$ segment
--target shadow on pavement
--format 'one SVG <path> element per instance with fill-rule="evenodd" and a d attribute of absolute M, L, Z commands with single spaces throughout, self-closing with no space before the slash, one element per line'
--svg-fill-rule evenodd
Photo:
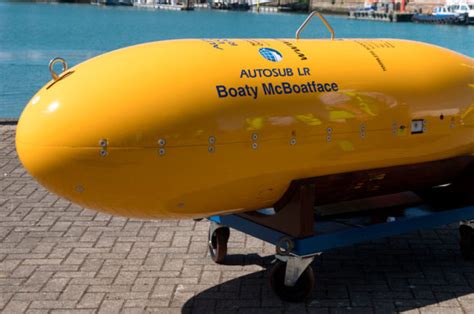
<path fill-rule="evenodd" d="M 474 262 L 465 261 L 460 254 L 458 244 L 457 225 L 435 230 L 422 231 L 404 236 L 394 237 L 350 247 L 329 251 L 317 257 L 312 264 L 316 281 L 315 288 L 306 302 L 300 303 L 289 303 L 280 301 L 272 292 L 267 279 L 274 259 L 271 255 L 262 257 L 257 254 L 243 255 L 227 255 L 225 265 L 261 265 L 263 270 L 229 280 L 197 294 L 185 303 L 182 313 L 211 312 L 280 313 L 282 310 L 292 312 L 338 313 L 342 312 L 359 313 L 389 313 L 421 309 L 435 313 L 467 312 L 474 309 L 474 298 L 469 296 L 474 290 Z"/>

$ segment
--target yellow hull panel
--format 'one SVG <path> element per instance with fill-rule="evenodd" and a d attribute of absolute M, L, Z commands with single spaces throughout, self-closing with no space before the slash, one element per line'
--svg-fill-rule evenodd
<path fill-rule="evenodd" d="M 32 98 L 21 117 L 17 131 L 17 149 L 21 160 L 30 173 L 49 189 L 77 203 L 95 209 L 125 216 L 158 218 L 197 217 L 253 210 L 271 206 L 282 197 L 292 180 L 360 170 L 412 164 L 474 154 L 474 59 L 445 49 L 417 42 L 383 39 L 305 40 L 275 39 L 230 40 L 182 40 L 151 43 L 122 49 L 93 58 L 63 73 L 58 81 L 51 81 Z"/>

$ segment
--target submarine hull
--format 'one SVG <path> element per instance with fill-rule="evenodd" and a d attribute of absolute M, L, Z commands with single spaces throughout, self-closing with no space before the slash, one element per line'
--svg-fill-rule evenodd
<path fill-rule="evenodd" d="M 276 39 L 207 39 L 166 41 L 133 46 L 101 55 L 67 70 L 40 90 L 27 105 L 18 123 L 16 143 L 20 159 L 30 174 L 51 191 L 86 207 L 123 216 L 149 218 L 195 218 L 221 214 L 251 211 L 279 205 L 292 190 L 292 182 L 310 180 L 317 185 L 316 203 L 321 204 L 407 190 L 422 190 L 435 186 L 454 182 L 472 166 L 474 153 L 474 62 L 471 58 L 446 49 L 418 42 L 384 39 L 306 40 Z M 462 180 L 464 194 L 472 193 L 472 178 Z"/>

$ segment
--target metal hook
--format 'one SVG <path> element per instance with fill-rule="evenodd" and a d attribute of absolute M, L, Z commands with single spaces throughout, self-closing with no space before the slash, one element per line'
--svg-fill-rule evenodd
<path fill-rule="evenodd" d="M 65 72 L 68 68 L 67 62 L 62 58 L 58 57 L 56 57 L 49 62 L 49 70 L 55 82 L 56 81 L 59 79 L 59 74 L 56 73 L 53 68 L 56 63 L 60 62 L 62 65 L 62 72 Z"/>
<path fill-rule="evenodd" d="M 324 24 L 329 31 L 331 35 L 331 40 L 333 40 L 335 36 L 334 30 L 333 29 L 324 17 L 317 11 L 312 11 L 310 14 L 297 30 L 295 36 L 297 40 L 300 38 L 300 34 L 306 26 L 314 16 L 315 15 L 317 15 Z"/>

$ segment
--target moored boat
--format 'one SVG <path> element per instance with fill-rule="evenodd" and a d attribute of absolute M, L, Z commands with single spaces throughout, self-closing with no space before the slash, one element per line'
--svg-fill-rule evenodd
<path fill-rule="evenodd" d="M 441 24 L 467 24 L 468 21 L 467 14 L 462 14 L 454 12 L 450 7 L 446 6 L 442 6 L 440 7 L 434 7 L 432 14 L 423 14 L 419 13 L 413 15 L 412 20 L 414 22 L 420 23 Z"/>
<path fill-rule="evenodd" d="M 470 24 L 474 24 L 474 4 L 462 3 L 458 3 L 460 4 L 455 4 L 448 7 L 455 13 L 461 15 L 465 15 L 467 19 L 467 23 Z"/>

